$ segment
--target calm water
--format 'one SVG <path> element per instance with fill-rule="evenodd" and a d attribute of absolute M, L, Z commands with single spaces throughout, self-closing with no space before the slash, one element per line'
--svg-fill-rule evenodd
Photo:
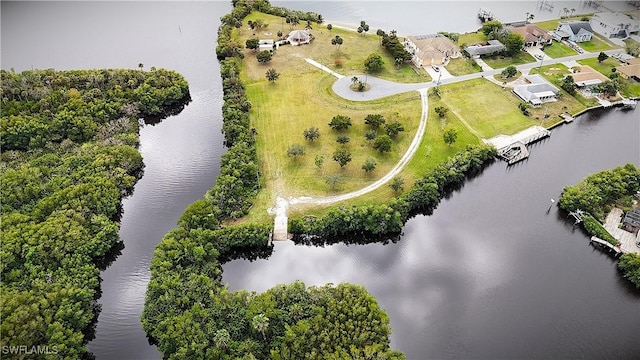
<path fill-rule="evenodd" d="M 554 131 L 551 138 L 534 147 L 530 160 L 511 168 L 497 162 L 442 203 L 432 217 L 414 217 L 405 227 L 403 239 L 396 244 L 315 248 L 279 243 L 272 258 L 251 263 L 238 261 L 226 264 L 224 280 L 232 287 L 261 291 L 279 283 L 301 279 L 309 285 L 346 281 L 363 284 L 389 313 L 394 330 L 392 346 L 406 352 L 410 359 L 435 358 L 632 358 L 640 353 L 640 295 L 618 276 L 613 260 L 588 246 L 584 235 L 559 216 L 555 207 L 547 214 L 549 198 L 556 198 L 564 185 L 575 183 L 587 174 L 628 162 L 640 163 L 638 109 L 633 114 L 616 111 L 586 117 Z M 65 69 L 114 67 L 137 68 L 137 64 L 173 69 L 183 74 L 191 85 L 192 101 L 181 114 L 141 129 L 141 147 L 146 169 L 132 196 L 124 200 L 121 236 L 126 246 L 115 262 L 102 274 L 102 307 L 95 339 L 88 345 L 98 359 L 141 359 L 161 357 L 154 346 L 149 346 L 139 323 L 153 250 L 189 203 L 199 198 L 214 183 L 222 151 L 220 108 L 222 103 L 219 68 L 214 51 L 219 17 L 230 11 L 229 2 L 1 2 L 2 68 L 19 71 L 33 67 Z M 397 29 L 401 34 L 475 30 L 480 26 L 475 17 L 480 2 L 284 2 L 275 4 L 321 13 L 335 24 L 367 21 L 372 28 Z M 536 2 L 482 2 L 482 7 L 492 10 L 501 20 L 519 20 L 529 10 L 539 19 L 557 17 L 561 7 L 582 9 L 582 2 L 555 2 L 555 11 L 536 10 Z M 625 7 L 624 3 L 606 3 L 610 7 Z"/>

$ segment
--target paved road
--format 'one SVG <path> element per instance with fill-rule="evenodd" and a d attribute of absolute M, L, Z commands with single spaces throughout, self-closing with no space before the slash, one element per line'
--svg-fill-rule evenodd
<path fill-rule="evenodd" d="M 355 92 L 348 87 L 351 85 L 351 77 L 344 77 L 336 81 L 332 88 L 335 93 L 348 100 L 357 101 L 369 101 L 397 94 L 420 89 L 427 89 L 437 85 L 435 81 L 409 84 L 405 83 L 401 83 L 380 79 L 370 75 L 358 75 L 359 79 L 364 80 L 371 85 L 371 90 L 364 92 Z M 574 61 L 597 57 L 600 52 L 586 53 L 571 56 L 553 59 L 546 57 L 543 60 L 516 66 L 517 70 L 529 70 L 544 65 L 548 65 Z M 441 79 L 439 85 L 445 85 L 478 78 L 493 76 L 501 73 L 504 68 L 500 68 L 471 74 Z M 625 51 L 621 49 L 604 51 L 609 56 Z"/>

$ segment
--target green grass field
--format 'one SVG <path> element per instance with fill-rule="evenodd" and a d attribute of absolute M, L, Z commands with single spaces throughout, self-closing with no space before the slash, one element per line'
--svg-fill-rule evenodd
<path fill-rule="evenodd" d="M 373 30 L 373 34 L 362 35 L 352 31 L 334 28 L 330 31 L 326 29 L 326 24 L 314 24 L 311 34 L 316 37 L 312 44 L 300 46 L 282 46 L 278 49 L 271 62 L 272 67 L 279 65 L 289 67 L 293 66 L 300 71 L 307 65 L 304 61 L 300 62 L 288 61 L 295 58 L 310 58 L 344 75 L 365 74 L 364 60 L 371 54 L 376 52 L 381 54 L 385 63 L 383 69 L 373 75 L 381 78 L 401 82 L 427 82 L 432 80 L 426 71 L 417 69 L 411 64 L 406 64 L 397 69 L 394 64 L 394 60 L 380 44 L 380 39 Z M 269 25 L 254 36 L 261 39 L 270 38 L 277 40 L 277 32 L 281 30 L 285 36 L 291 31 L 289 24 L 281 24 L 281 18 L 274 16 L 257 12 L 253 12 L 245 18 L 245 24 L 250 20 L 254 21 L 260 19 Z M 252 50 L 247 50 L 245 59 L 246 71 L 250 78 L 265 77 L 260 66 L 256 67 L 255 57 Z M 238 37 L 242 46 L 248 38 L 254 37 L 252 33 L 245 28 Z M 331 39 L 337 35 L 343 39 L 343 43 L 339 48 L 331 44 Z M 302 23 L 294 28 L 301 29 L 305 28 Z M 336 65 L 336 61 L 342 62 L 342 66 Z M 264 35 L 269 32 L 272 35 Z"/>
<path fill-rule="evenodd" d="M 488 138 L 500 134 L 511 134 L 537 124 L 521 113 L 518 108 L 519 98 L 512 93 L 510 89 L 503 89 L 499 86 L 483 79 L 476 79 L 442 87 L 441 92 L 442 102 L 467 125 L 470 131 L 482 138 Z"/>
<path fill-rule="evenodd" d="M 475 73 L 481 71 L 481 67 L 473 60 L 462 57 L 457 59 L 452 59 L 446 66 L 447 71 L 452 75 L 457 76 Z"/>
<path fill-rule="evenodd" d="M 591 52 L 596 52 L 614 49 L 620 47 L 604 39 L 594 35 L 590 41 L 578 43 L 578 45 L 586 51 Z"/>
<path fill-rule="evenodd" d="M 559 58 L 568 56 L 577 55 L 577 52 L 572 49 L 564 44 L 559 42 L 553 41 L 551 45 L 545 47 L 543 51 L 548 56 L 552 58 Z"/>
<path fill-rule="evenodd" d="M 583 15 L 577 15 L 563 19 L 556 19 L 545 21 L 539 22 L 537 22 L 534 24 L 545 30 L 556 30 L 559 22 L 562 21 L 582 21 L 585 17 L 589 18 L 594 14 L 585 14 Z"/>
<path fill-rule="evenodd" d="M 470 32 L 472 33 L 468 33 L 460 34 L 458 41 L 458 43 L 462 48 L 463 46 L 464 45 L 471 45 L 486 42 L 487 40 L 486 36 L 481 32 Z"/>
<path fill-rule="evenodd" d="M 537 60 L 528 53 L 524 51 L 521 51 L 513 56 L 509 57 L 498 56 L 494 58 L 487 57 L 483 59 L 486 63 L 494 69 L 498 69 L 505 68 L 510 65 L 517 65 L 534 62 Z"/>

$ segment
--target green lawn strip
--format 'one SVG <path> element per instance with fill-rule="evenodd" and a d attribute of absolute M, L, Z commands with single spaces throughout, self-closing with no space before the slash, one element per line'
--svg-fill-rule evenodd
<path fill-rule="evenodd" d="M 375 76 L 385 79 L 400 82 L 427 82 L 432 80 L 427 72 L 421 69 L 417 69 L 411 64 L 405 64 L 396 69 L 393 59 L 381 45 L 379 37 L 371 30 L 370 34 L 362 35 L 356 32 L 342 29 L 334 28 L 330 31 L 326 29 L 326 24 L 313 24 L 313 29 L 309 32 L 316 38 L 311 44 L 298 46 L 282 45 L 274 54 L 271 64 L 280 64 L 290 67 L 289 60 L 295 57 L 303 59 L 310 58 L 343 75 L 365 74 L 364 60 L 372 53 L 376 52 L 382 55 L 384 62 L 383 70 L 375 73 Z M 282 18 L 258 12 L 254 12 L 245 18 L 244 23 L 260 19 L 269 25 L 254 36 L 245 25 L 238 36 L 236 29 L 236 35 L 243 47 L 247 39 L 254 37 L 277 40 L 277 32 L 282 31 L 285 36 L 292 30 L 289 24 L 281 24 Z M 247 72 L 250 78 L 264 77 L 264 73 L 251 71 L 254 66 L 252 64 L 257 63 L 254 52 L 250 49 L 246 54 Z M 343 40 L 343 44 L 339 48 L 330 42 L 336 36 L 340 36 Z M 305 25 L 301 23 L 292 29 L 304 29 Z M 296 64 L 295 68 L 302 71 L 300 64 Z M 270 31 L 271 35 L 264 35 Z"/>
<path fill-rule="evenodd" d="M 511 57 L 497 56 L 494 58 L 488 57 L 482 58 L 486 63 L 494 69 L 499 69 L 504 68 L 510 65 L 516 66 L 517 65 L 538 61 L 527 52 L 522 51 Z"/>
<path fill-rule="evenodd" d="M 446 66 L 447 71 L 454 76 L 458 76 L 480 72 L 482 68 L 473 60 L 462 57 L 457 59 L 452 59 Z"/>
<path fill-rule="evenodd" d="M 597 52 L 614 49 L 621 47 L 614 44 L 605 39 L 598 36 L 594 34 L 591 40 L 589 41 L 578 43 L 580 47 L 589 52 Z"/>
<path fill-rule="evenodd" d="M 572 49 L 566 45 L 560 42 L 553 41 L 551 45 L 545 46 L 544 50 L 543 50 L 546 55 L 552 58 L 559 58 L 568 56 L 577 55 L 577 52 Z"/>

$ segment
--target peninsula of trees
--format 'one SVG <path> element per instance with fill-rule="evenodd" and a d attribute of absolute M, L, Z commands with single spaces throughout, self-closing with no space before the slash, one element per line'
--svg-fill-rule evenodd
<path fill-rule="evenodd" d="M 584 228 L 591 235 L 596 236 L 615 245 L 619 242 L 600 225 L 613 206 L 617 206 L 629 211 L 634 204 L 638 202 L 638 194 L 640 194 L 640 170 L 632 164 L 626 164 L 625 166 L 599 172 L 588 176 L 579 183 L 565 188 L 559 200 L 559 206 L 566 211 L 575 211 L 579 209 L 586 213 L 583 217 Z M 640 255 L 632 253 L 622 254 L 618 266 L 623 273 L 623 276 L 632 282 L 636 287 L 640 288 Z"/>
<path fill-rule="evenodd" d="M 108 254 L 121 245 L 118 235 L 121 198 L 129 194 L 142 173 L 143 161 L 137 150 L 139 117 L 153 117 L 155 121 L 166 113 L 179 110 L 189 98 L 188 84 L 180 74 L 162 69 L 143 70 L 91 70 L 57 71 L 50 69 L 18 72 L 0 70 L 2 107 L 0 122 L 1 162 L 0 169 L 2 215 L 0 261 L 2 282 L 0 286 L 1 346 L 28 346 L 47 345 L 59 359 L 79 359 L 87 354 L 86 343 L 93 338 L 93 326 L 100 310 L 97 300 L 100 295 L 99 273 L 108 265 Z"/>

